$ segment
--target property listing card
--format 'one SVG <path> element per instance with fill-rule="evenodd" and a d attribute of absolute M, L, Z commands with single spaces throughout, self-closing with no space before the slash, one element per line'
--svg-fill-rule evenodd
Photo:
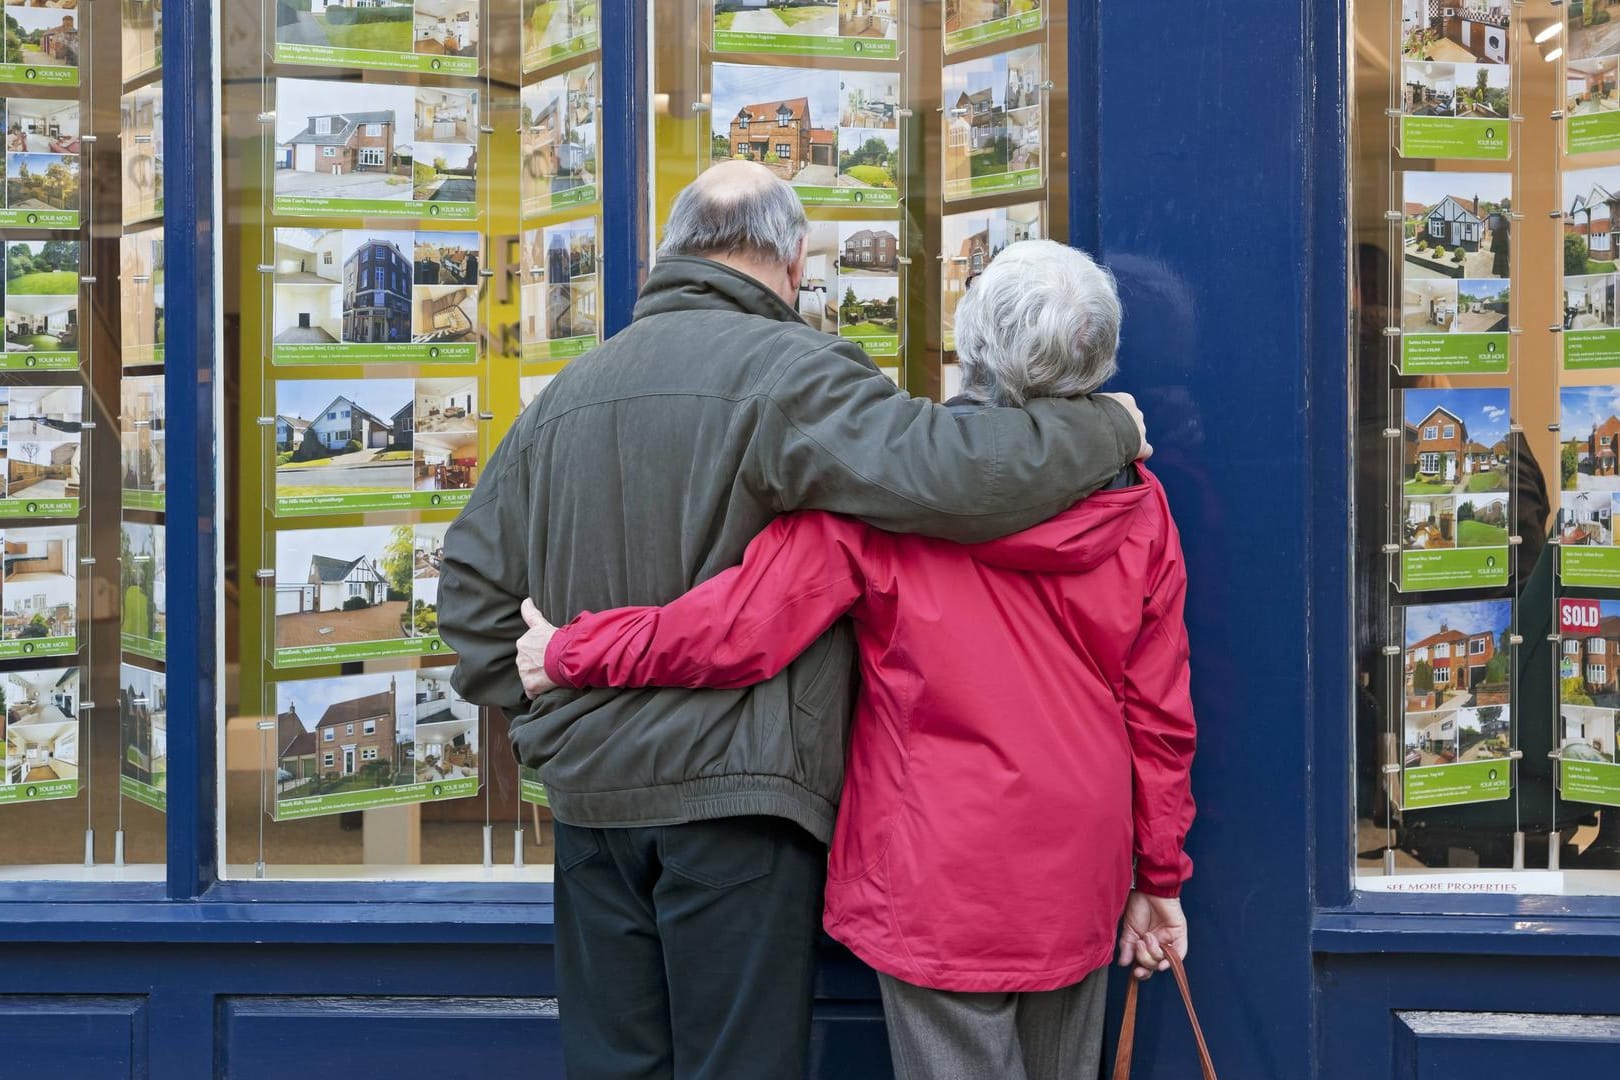
<path fill-rule="evenodd" d="M 0 39 L 0 81 L 57 87 L 76 87 L 80 85 L 80 58 L 82 25 L 88 3 L 66 6 L 59 0 L 7 0 L 3 7 L 6 33 Z"/>
<path fill-rule="evenodd" d="M 713 47 L 716 52 L 814 57 L 844 57 L 875 60 L 893 60 L 899 56 L 899 0 L 810 0 L 788 4 L 774 4 L 759 0 L 713 0 Z"/>
<path fill-rule="evenodd" d="M 1556 526 L 1558 541 L 1560 578 L 1566 585 L 1620 587 L 1620 549 L 1615 548 L 1612 520 L 1615 496 L 1620 490 L 1620 467 L 1616 466 L 1620 435 L 1620 385 L 1588 387 L 1563 387 L 1560 391 L 1560 500 Z"/>
<path fill-rule="evenodd" d="M 468 76 L 479 75 L 481 0 L 275 0 L 274 60 L 279 63 Z"/>
<path fill-rule="evenodd" d="M 1030 45 L 1020 49 L 945 66 L 943 76 L 944 126 L 944 193 L 947 201 L 1040 187 L 1043 183 L 1042 148 L 1044 126 L 1043 85 L 1045 77 L 1042 45 Z"/>
<path fill-rule="evenodd" d="M 1044 24 L 1043 0 L 944 0 L 945 53 L 949 54 L 1004 39 L 1040 30 Z"/>
<path fill-rule="evenodd" d="M 160 83 L 124 94 L 121 100 L 121 141 L 123 221 L 127 225 L 162 217 L 164 209 L 162 91 Z"/>
<path fill-rule="evenodd" d="M 1400 120 L 1398 149 L 1404 157 L 1505 160 L 1510 156 L 1512 103 L 1511 84 L 1511 0 L 1476 0 L 1468 5 L 1438 5 L 1429 0 L 1401 0 Z"/>
<path fill-rule="evenodd" d="M 164 230 L 159 227 L 123 236 L 120 243 L 120 310 L 122 333 L 120 343 L 121 359 L 124 367 L 163 364 L 165 331 Z"/>
<path fill-rule="evenodd" d="M 1411 809 L 1504 799 L 1511 793 L 1511 764 L 1507 754 L 1511 745 L 1510 600 L 1405 607 L 1402 611 L 1404 625 L 1402 783 L 1401 807 Z"/>
<path fill-rule="evenodd" d="M 0 659 L 26 659 L 77 654 L 78 649 L 79 587 L 79 535 L 76 523 L 43 527 L 7 529 L 0 536 L 4 552 L 3 583 L 0 587 L 0 607 L 3 611 L 3 632 L 0 636 Z"/>
<path fill-rule="evenodd" d="M 292 217 L 337 216 L 466 221 L 478 218 L 477 99 L 475 91 L 324 80 L 277 78 L 274 133 L 272 213 Z"/>
<path fill-rule="evenodd" d="M 1564 261 L 1563 272 L 1563 366 L 1565 370 L 1588 370 L 1620 367 L 1620 322 L 1615 311 L 1617 286 L 1615 239 L 1616 206 L 1620 206 L 1620 165 L 1565 172 L 1563 184 Z"/>
<path fill-rule="evenodd" d="M 6 466 L 4 487 L 0 492 L 0 516 L 40 518 L 76 518 L 80 507 L 83 391 L 80 386 L 0 387 L 0 428 L 4 433 L 3 454 Z"/>
<path fill-rule="evenodd" d="M 1559 727 L 1559 790 L 1564 799 L 1620 807 L 1620 765 L 1616 764 L 1616 718 L 1620 713 L 1620 602 L 1567 596 L 1559 599 L 1560 665 Z"/>
<path fill-rule="evenodd" d="M 165 525 L 126 520 L 121 524 L 120 581 L 121 592 L 120 647 L 125 653 L 161 661 L 166 659 L 166 530 Z"/>
<path fill-rule="evenodd" d="M 526 230 L 522 235 L 521 261 L 520 330 L 522 360 L 545 361 L 571 358 L 587 351 L 600 341 L 598 251 L 597 218 L 589 217 Z"/>
<path fill-rule="evenodd" d="M 5 127 L 5 191 L 0 203 L 0 227 L 74 230 L 81 224 L 81 157 L 80 106 L 76 99 L 0 98 L 0 119 Z"/>
<path fill-rule="evenodd" d="M 481 235 L 475 231 L 412 231 L 279 228 L 275 230 L 271 359 L 278 365 L 396 362 L 471 363 L 478 359 Z"/>
<path fill-rule="evenodd" d="M 162 67 L 162 0 L 121 0 L 122 69 L 125 84 Z"/>
<path fill-rule="evenodd" d="M 474 796 L 480 788 L 480 710 L 456 696 L 449 682 L 449 667 L 427 669 L 281 682 L 274 684 L 276 719 L 275 819 L 285 821 L 342 812 Z"/>
<path fill-rule="evenodd" d="M 813 221 L 810 226 L 804 275 L 799 288 L 797 310 L 806 323 L 824 332 L 853 340 L 872 357 L 897 356 L 900 346 L 900 222 L 896 220 L 855 221 Z"/>
<path fill-rule="evenodd" d="M 595 49 L 599 41 L 599 17 L 597 0 L 521 0 L 521 43 L 522 71 L 526 74 L 550 63 Z"/>
<path fill-rule="evenodd" d="M 712 66 L 710 164 L 734 158 L 759 162 L 792 185 L 806 206 L 895 207 L 899 202 L 899 75 L 891 72 L 860 72 L 718 63 Z"/>
<path fill-rule="evenodd" d="M 471 371 L 464 376 L 424 379 L 369 379 L 357 381 L 283 381 L 275 383 L 275 514 L 286 517 L 387 510 L 458 509 L 467 503 L 479 472 L 478 376 Z"/>
<path fill-rule="evenodd" d="M 56 239 L 50 240 L 12 240 L 4 242 L 6 261 L 3 302 L 6 324 L 5 350 L 0 356 L 0 371 L 57 371 L 78 369 L 80 362 L 81 334 L 80 306 L 81 284 L 81 245 L 79 240 Z"/>
<path fill-rule="evenodd" d="M 166 811 L 167 777 L 167 691 L 165 674 L 126 663 L 120 669 L 119 710 L 121 739 L 120 774 L 120 792 L 124 796 L 161 812 Z"/>
<path fill-rule="evenodd" d="M 942 216 L 941 305 L 943 348 L 948 353 L 955 350 L 955 316 L 957 307 L 968 287 L 1010 243 L 1044 237 L 1043 214 L 1044 204 L 1037 201 Z"/>
<path fill-rule="evenodd" d="M 1573 155 L 1620 149 L 1620 88 L 1617 84 L 1617 67 L 1620 63 L 1620 22 L 1607 4 L 1590 0 L 1585 3 L 1567 3 L 1565 54 L 1566 99 L 1564 105 L 1567 128 L 1566 151 Z"/>
<path fill-rule="evenodd" d="M 9 671 L 0 677 L 0 694 L 3 698 L 5 770 L 0 779 L 0 804 L 77 797 L 80 787 L 80 680 L 77 666 L 36 670 Z"/>
<path fill-rule="evenodd" d="M 166 434 L 164 376 L 160 375 L 127 377 L 121 380 L 120 430 L 122 477 L 122 505 L 127 509 L 162 511 L 166 509 Z"/>
<path fill-rule="evenodd" d="M 273 664 L 280 668 L 449 652 L 437 631 L 437 593 L 446 524 L 401 524 L 337 529 L 284 530 L 276 533 L 276 590 Z"/>
<path fill-rule="evenodd" d="M 564 208 L 594 203 L 599 200 L 599 76 L 595 62 L 552 75 L 523 87 L 520 93 L 521 120 L 519 189 L 522 215 L 526 218 Z"/>
<path fill-rule="evenodd" d="M 1509 575 L 1510 495 L 1509 391 L 1505 388 L 1479 389 L 1416 389 L 1402 391 L 1403 422 L 1400 590 L 1407 592 L 1507 585 Z"/>
<path fill-rule="evenodd" d="M 1451 374 L 1506 373 L 1509 368 L 1510 348 L 1512 175 L 1508 173 L 1410 172 L 1403 174 L 1404 214 L 1401 276 L 1402 288 L 1400 368 L 1403 374 Z"/>

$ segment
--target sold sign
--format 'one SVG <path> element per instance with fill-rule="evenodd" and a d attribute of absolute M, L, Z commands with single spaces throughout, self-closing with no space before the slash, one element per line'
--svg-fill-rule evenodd
<path fill-rule="evenodd" d="M 1566 634 L 1579 634 L 1597 629 L 1600 621 L 1600 612 L 1599 601 L 1593 600 L 1562 598 L 1559 603 L 1559 618 L 1560 632 Z"/>

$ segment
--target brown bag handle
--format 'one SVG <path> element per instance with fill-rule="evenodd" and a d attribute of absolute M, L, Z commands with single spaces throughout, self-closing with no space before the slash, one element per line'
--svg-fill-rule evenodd
<path fill-rule="evenodd" d="M 1212 1060 L 1193 1005 L 1190 988 L 1182 961 L 1172 949 L 1166 949 L 1165 954 L 1178 987 L 1195 1037 L 1204 1080 L 1218 1080 Z M 1113 1080 L 1129 1080 L 1131 1069 L 1140 980 L 1131 975 L 1117 1048 Z"/>

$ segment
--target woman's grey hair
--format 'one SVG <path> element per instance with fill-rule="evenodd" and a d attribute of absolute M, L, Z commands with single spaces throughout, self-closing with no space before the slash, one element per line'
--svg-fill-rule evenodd
<path fill-rule="evenodd" d="M 1031 398 L 1077 396 L 1095 391 L 1115 373 L 1122 311 L 1113 276 L 1085 253 L 1051 240 L 1026 240 L 1007 246 L 960 299 L 955 316 L 955 335 L 964 396 L 990 406 L 1021 406 Z"/>
<path fill-rule="evenodd" d="M 808 228 L 805 212 L 792 186 L 759 166 L 739 163 L 724 163 L 704 173 L 677 196 L 658 252 L 659 256 L 710 256 L 720 254 L 747 254 L 786 265 L 798 257 Z"/>

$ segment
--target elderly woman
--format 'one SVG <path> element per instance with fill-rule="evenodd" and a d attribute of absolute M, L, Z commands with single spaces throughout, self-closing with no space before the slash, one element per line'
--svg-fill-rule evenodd
<path fill-rule="evenodd" d="M 667 605 L 584 614 L 556 632 L 527 604 L 530 651 L 544 641 L 544 675 L 526 671 L 530 685 L 740 687 L 771 677 L 841 617 L 854 618 L 862 677 L 825 897 L 824 928 L 879 972 L 897 1077 L 906 1078 L 1072 1078 L 1096 1074 L 1107 964 L 1114 954 L 1140 978 L 1166 966 L 1165 949 L 1186 953 L 1185 925 L 1176 896 L 1191 867 L 1182 845 L 1194 813 L 1187 777 L 1194 746 L 1181 547 L 1161 486 L 1146 470 L 1132 466 L 1106 489 L 1041 525 L 1000 541 L 971 546 L 882 532 L 855 520 L 814 512 L 781 517 L 751 543 L 742 562 Z M 956 318 L 965 411 L 1093 392 L 1114 372 L 1121 312 L 1112 278 L 1084 254 L 1048 240 L 1010 245 L 962 298 Z"/>

